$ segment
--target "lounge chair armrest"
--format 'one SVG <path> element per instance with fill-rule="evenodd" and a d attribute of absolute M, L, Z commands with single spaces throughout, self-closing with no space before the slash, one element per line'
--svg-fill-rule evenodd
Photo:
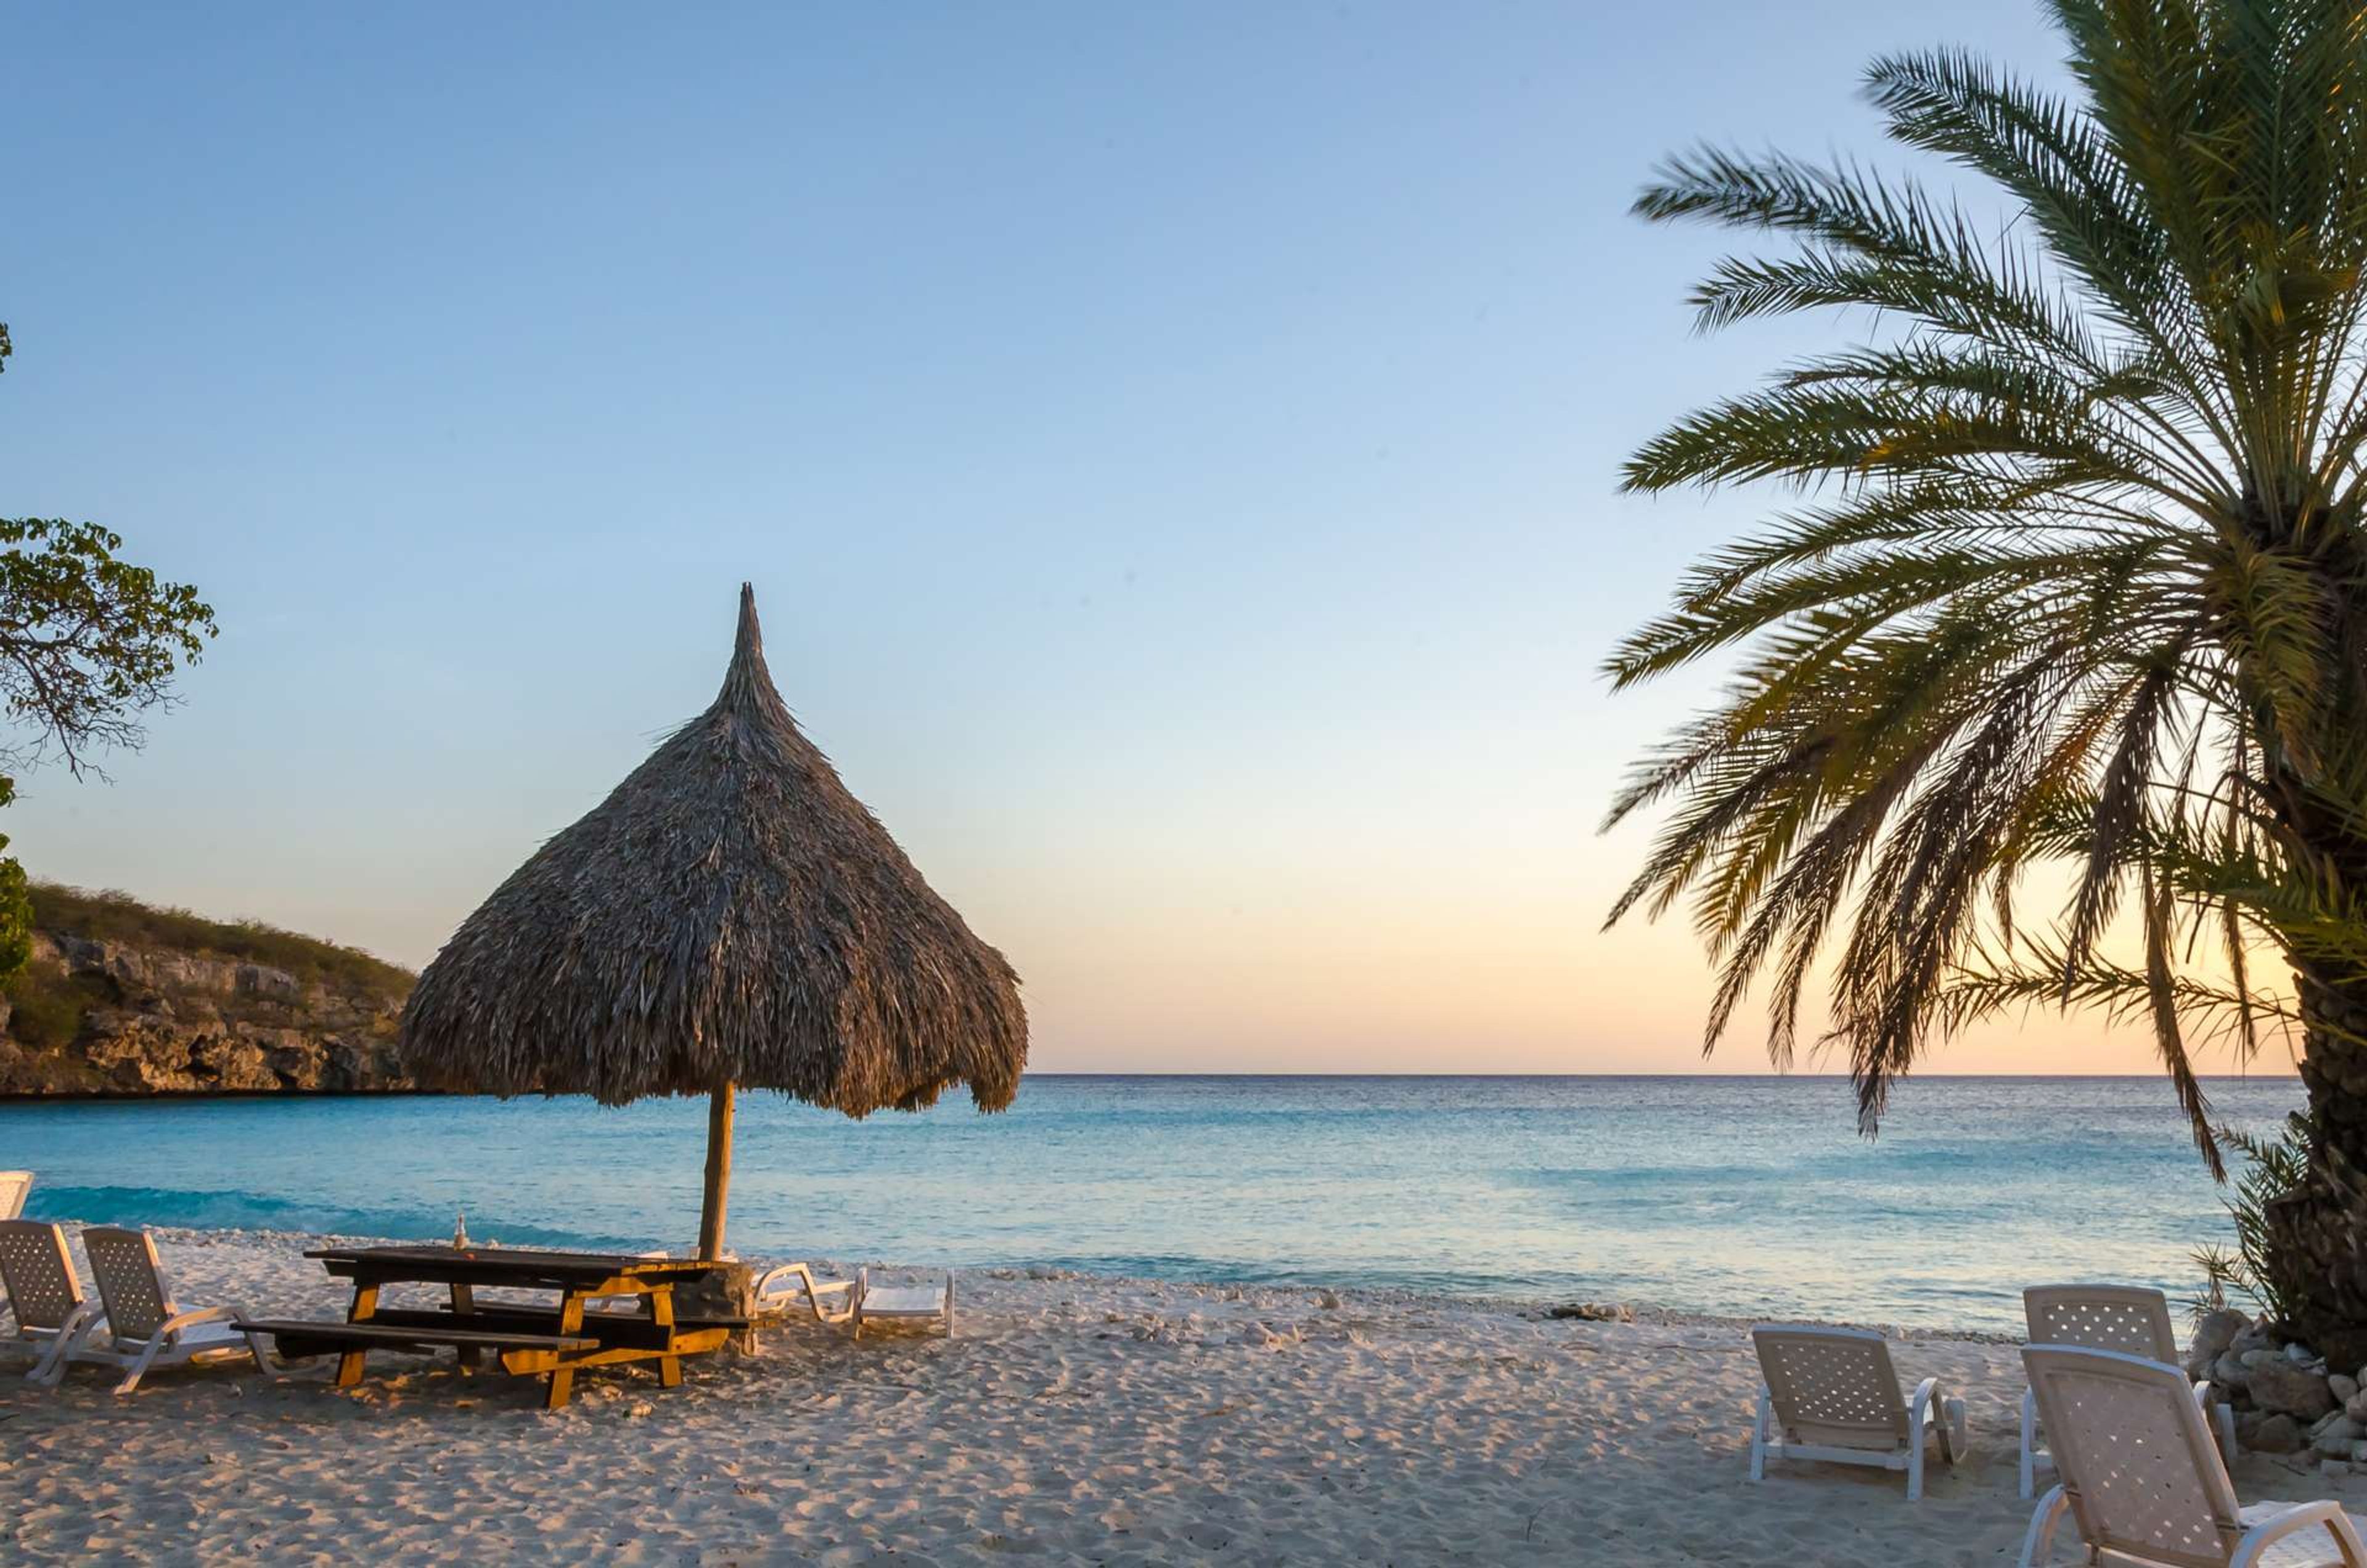
<path fill-rule="evenodd" d="M 1940 1377 L 1926 1377 L 1918 1385 L 1908 1404 L 1909 1443 L 1919 1461 L 1927 1434 L 1936 1436 L 1942 1459 L 1951 1465 L 1962 1462 L 1969 1454 L 1969 1434 L 1963 1400 L 1948 1395 Z"/>
<path fill-rule="evenodd" d="M 793 1278 L 799 1281 L 799 1288 L 805 1294 L 816 1296 L 844 1292 L 853 1290 L 855 1283 L 852 1280 L 818 1281 L 812 1276 L 807 1265 L 794 1264 L 773 1269 L 758 1279 L 753 1292 L 760 1298 L 775 1293 L 788 1294 L 787 1291 L 775 1292 L 776 1280 Z"/>
<path fill-rule="evenodd" d="M 2240 1568 L 2257 1562 L 2269 1545 L 2302 1530 L 2316 1527 L 2331 1533 L 2346 1563 L 2367 1564 L 2367 1551 L 2338 1500 L 2321 1500 L 2295 1505 L 2253 1525 L 2240 1540 L 2229 1559 L 2230 1568 Z"/>
<path fill-rule="evenodd" d="M 32 1369 L 25 1374 L 27 1381 L 52 1387 L 62 1381 L 66 1367 L 74 1354 L 106 1324 L 102 1304 L 96 1301 L 85 1301 L 73 1307 L 63 1319 L 56 1334 Z"/>
<path fill-rule="evenodd" d="M 800 1291 L 818 1319 L 835 1322 L 851 1314 L 851 1307 L 842 1307 L 834 1314 L 826 1310 L 825 1298 L 848 1294 L 855 1290 L 855 1280 L 818 1281 L 808 1265 L 795 1262 L 770 1269 L 757 1280 L 752 1294 L 760 1308 L 792 1300 Z"/>
<path fill-rule="evenodd" d="M 2020 1568 L 2033 1568 L 2047 1562 L 2052 1554 L 2054 1534 L 2069 1505 L 2065 1486 L 2057 1483 L 2040 1499 L 2034 1510 L 2026 1534 L 2022 1555 L 2019 1561 Z"/>
<path fill-rule="evenodd" d="M 2212 1433 L 2224 1463 L 2232 1468 L 2237 1461 L 2238 1450 L 2232 1406 L 2225 1402 L 2214 1402 L 2212 1396 L 2213 1384 L 2208 1379 L 2194 1382 L 2192 1391 L 2197 1405 Z"/>
<path fill-rule="evenodd" d="M 217 1306 L 179 1313 L 167 1319 L 156 1331 L 156 1338 L 168 1343 L 187 1328 L 209 1323 L 236 1321 L 242 1314 L 237 1308 L 227 1306 Z"/>

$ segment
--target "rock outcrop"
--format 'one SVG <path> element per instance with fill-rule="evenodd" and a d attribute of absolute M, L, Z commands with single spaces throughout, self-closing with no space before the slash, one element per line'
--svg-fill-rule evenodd
<path fill-rule="evenodd" d="M 2239 1448 L 2288 1455 L 2307 1449 L 2327 1474 L 2367 1466 L 2367 1366 L 2351 1372 L 2333 1371 L 2305 1345 L 2288 1340 L 2267 1320 L 2251 1321 L 2225 1309 L 2206 1314 L 2196 1325 L 2186 1368 L 2191 1376 L 2212 1383 L 2211 1400 L 2232 1406 Z"/>
<path fill-rule="evenodd" d="M 38 933 L 24 983 L 70 1002 L 43 1009 L 44 1030 L 30 1029 L 32 1003 L 0 1001 L 0 1095 L 51 1096 L 389 1090 L 413 1087 L 398 1068 L 393 1044 L 401 999 L 383 987 L 303 981 L 286 970 L 201 953 L 147 947 L 47 931 Z"/>

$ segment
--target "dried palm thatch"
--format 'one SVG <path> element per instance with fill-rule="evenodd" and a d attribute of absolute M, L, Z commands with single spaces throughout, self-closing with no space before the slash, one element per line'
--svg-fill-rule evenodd
<path fill-rule="evenodd" d="M 742 585 L 736 647 L 720 692 L 711 708 L 671 736 L 600 805 L 545 844 L 468 919 L 421 976 L 401 1019 L 402 1049 L 411 1071 L 430 1086 L 499 1093 L 588 1093 L 611 1105 L 651 1095 L 712 1095 L 704 1255 L 719 1251 L 733 1087 L 764 1087 L 858 1117 L 883 1107 L 917 1110 L 963 1082 L 981 1110 L 1000 1110 L 1013 1100 L 1025 1059 L 1026 1022 L 1013 968 L 936 894 L 796 725 L 764 662 L 752 587 Z"/>

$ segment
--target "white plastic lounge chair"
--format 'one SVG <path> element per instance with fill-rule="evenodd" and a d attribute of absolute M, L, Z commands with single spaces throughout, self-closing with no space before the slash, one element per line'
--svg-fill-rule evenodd
<path fill-rule="evenodd" d="M 281 1367 L 257 1336 L 230 1326 L 242 1314 L 228 1306 L 183 1311 L 172 1301 L 152 1238 L 145 1232 L 112 1227 L 88 1227 L 82 1232 L 83 1247 L 104 1307 L 104 1317 L 88 1321 L 79 1335 L 61 1347 L 42 1380 L 55 1385 L 71 1363 L 86 1362 L 122 1368 L 127 1373 L 113 1392 L 130 1394 L 149 1371 L 233 1358 L 251 1357 L 258 1371 L 276 1371 Z"/>
<path fill-rule="evenodd" d="M 0 1221 L 0 1287 L 5 1287 L 14 1324 L 13 1334 L 0 1343 L 35 1362 L 28 1377 L 37 1382 L 51 1382 L 50 1371 L 64 1347 L 81 1335 L 97 1314 L 97 1306 L 85 1301 L 71 1261 L 62 1225 L 11 1218 Z"/>
<path fill-rule="evenodd" d="M 867 1322 L 943 1322 L 947 1338 L 956 1334 L 955 1278 L 949 1270 L 941 1285 L 882 1286 L 870 1283 L 868 1268 L 860 1269 L 853 1280 L 817 1280 L 807 1264 L 794 1263 L 773 1269 L 756 1281 L 756 1299 L 759 1315 L 786 1315 L 801 1298 L 817 1321 L 832 1324 L 851 1321 L 858 1339 Z M 844 1296 L 844 1303 L 831 1299 Z"/>
<path fill-rule="evenodd" d="M 2179 1360 L 2169 1308 L 2164 1293 L 2151 1289 L 2104 1284 L 2069 1284 L 2030 1288 L 2023 1292 L 2029 1343 L 2075 1346 L 2118 1352 L 2175 1366 Z M 2022 1402 L 2019 1493 L 2025 1500 L 2033 1495 L 2037 1468 L 2053 1462 L 2039 1443 L 2038 1410 L 2033 1390 L 2026 1390 Z M 2214 1426 L 2223 1460 L 2232 1466 L 2237 1450 L 2232 1406 L 2210 1404 L 2208 1381 L 2194 1382 L 2192 1394 Z"/>
<path fill-rule="evenodd" d="M 1936 1378 L 1926 1378 L 1905 1398 L 1884 1337 L 1866 1330 L 1788 1325 L 1761 1325 L 1750 1331 L 1764 1377 L 1753 1427 L 1750 1477 L 1761 1482 L 1770 1457 L 1875 1466 L 1906 1472 L 1908 1500 L 1921 1496 L 1926 1447 L 1936 1438 L 1942 1459 L 1953 1465 L 1970 1451 L 1964 1401 L 1945 1396 Z"/>
<path fill-rule="evenodd" d="M 22 1170 L 0 1170 L 0 1221 L 12 1220 L 20 1217 L 33 1178 L 33 1172 Z"/>
<path fill-rule="evenodd" d="M 2207 1421 L 2180 1368 L 2124 1353 L 2067 1346 L 2026 1346 L 2022 1358 L 2064 1481 L 2042 1498 L 2033 1514 L 2019 1562 L 2025 1568 L 2048 1562 L 2056 1531 L 2067 1511 L 2073 1516 L 2088 1562 L 2135 1568 L 2367 1568 L 2367 1547 L 2337 1502 L 2240 1506 Z"/>

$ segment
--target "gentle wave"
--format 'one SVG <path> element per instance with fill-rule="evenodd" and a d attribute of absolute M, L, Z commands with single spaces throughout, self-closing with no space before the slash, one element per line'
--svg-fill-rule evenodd
<path fill-rule="evenodd" d="M 24 1217 L 98 1224 L 218 1230 L 252 1230 L 405 1239 L 439 1239 L 449 1235 L 459 1215 L 401 1208 L 350 1208 L 301 1198 L 284 1198 L 231 1190 L 202 1190 L 146 1187 L 40 1185 L 28 1196 Z M 476 1227 L 481 1237 L 522 1246 L 593 1248 L 640 1247 L 642 1238 L 600 1235 L 527 1223 L 504 1224 L 499 1236 L 487 1236 L 481 1222 Z"/>

